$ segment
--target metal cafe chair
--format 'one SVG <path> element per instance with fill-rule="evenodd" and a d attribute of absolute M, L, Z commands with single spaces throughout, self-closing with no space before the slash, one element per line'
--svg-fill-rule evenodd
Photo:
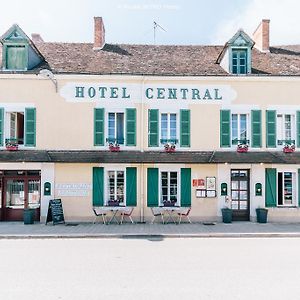
<path fill-rule="evenodd" d="M 191 225 L 192 223 L 189 217 L 189 214 L 191 210 L 191 208 L 190 206 L 187 210 L 178 212 L 177 215 L 178 213 L 178 224 L 180 224 L 182 220 L 182 217 L 184 217 L 188 220 Z"/>
<path fill-rule="evenodd" d="M 98 212 L 96 207 L 93 207 L 93 211 L 95 216 L 93 223 L 94 225 L 98 217 L 102 217 L 103 223 L 104 224 L 106 224 L 106 213 L 107 215 L 106 211 L 101 210 L 101 208 L 97 208 L 100 210 Z"/>
<path fill-rule="evenodd" d="M 159 208 L 151 208 L 151 209 L 153 216 L 151 223 L 152 225 L 154 222 L 156 217 L 160 216 L 162 218 L 162 222 L 164 225 L 164 218 L 163 214 Z"/>
<path fill-rule="evenodd" d="M 123 220 L 127 217 L 131 222 L 133 225 L 134 223 L 134 222 L 131 216 L 132 213 L 134 209 L 133 207 L 131 208 L 129 208 L 126 212 L 126 210 L 121 212 L 121 219 L 120 224 L 123 224 Z"/>

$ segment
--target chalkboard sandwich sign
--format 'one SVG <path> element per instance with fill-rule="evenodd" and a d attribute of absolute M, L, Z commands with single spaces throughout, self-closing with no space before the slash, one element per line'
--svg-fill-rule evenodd
<path fill-rule="evenodd" d="M 53 199 L 49 201 L 47 216 L 46 223 L 53 222 L 53 225 L 60 224 L 65 224 L 64 215 L 61 199 Z"/>

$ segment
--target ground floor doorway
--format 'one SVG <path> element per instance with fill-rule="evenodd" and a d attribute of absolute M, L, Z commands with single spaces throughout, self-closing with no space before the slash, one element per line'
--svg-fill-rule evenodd
<path fill-rule="evenodd" d="M 9 170 L 7 171 L 0 171 L 0 185 L 1 191 L 0 196 L 1 198 L 0 203 L 1 211 L 0 215 L 1 221 L 23 221 L 23 216 L 24 208 L 35 208 L 35 221 L 40 221 L 40 216 L 41 182 L 40 171 L 32 170 L 34 171 L 18 171 L 20 170 L 13 171 Z"/>
<path fill-rule="evenodd" d="M 248 169 L 231 169 L 231 195 L 232 205 L 233 221 L 249 221 L 250 209 L 250 193 L 249 189 L 250 183 L 249 173 L 250 173 Z"/>

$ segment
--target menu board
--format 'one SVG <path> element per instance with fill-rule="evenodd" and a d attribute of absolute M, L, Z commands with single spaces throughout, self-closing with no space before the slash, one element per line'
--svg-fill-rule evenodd
<path fill-rule="evenodd" d="M 60 224 L 65 224 L 64 215 L 61 199 L 53 199 L 49 201 L 46 223 L 46 224 L 49 222 L 53 222 L 53 225 Z"/>

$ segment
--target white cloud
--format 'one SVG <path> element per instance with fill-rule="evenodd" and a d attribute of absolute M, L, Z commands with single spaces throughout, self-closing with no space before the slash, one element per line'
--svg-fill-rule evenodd
<path fill-rule="evenodd" d="M 300 44 L 300 21 L 299 17 L 300 5 L 300 0 L 251 0 L 243 11 L 238 12 L 238 15 L 229 20 L 228 19 L 220 23 L 216 31 L 211 38 L 211 44 L 223 44 L 231 38 L 239 28 L 243 28 L 251 37 L 254 31 L 262 19 L 270 19 L 270 45 L 296 44 Z"/>

